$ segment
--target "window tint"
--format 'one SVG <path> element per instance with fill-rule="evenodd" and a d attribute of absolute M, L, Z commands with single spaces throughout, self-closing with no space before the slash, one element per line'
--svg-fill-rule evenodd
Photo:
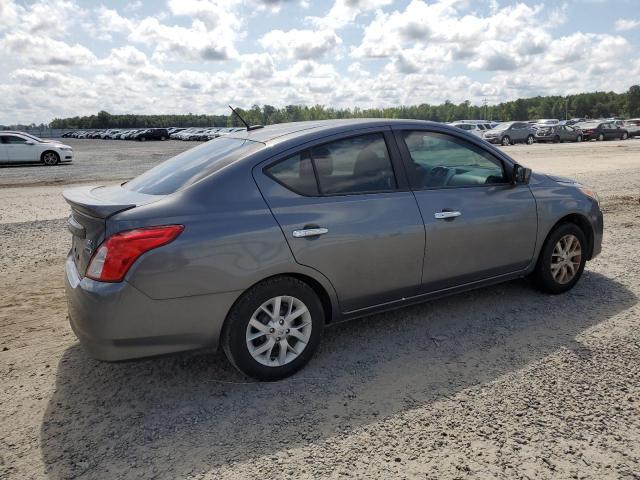
<path fill-rule="evenodd" d="M 413 187 L 417 189 L 483 185 L 507 182 L 501 162 L 486 151 L 467 142 L 448 135 L 430 132 L 406 131 L 403 136 L 413 162 L 411 173 Z"/>
<path fill-rule="evenodd" d="M 15 136 L 9 135 L 7 135 L 2 137 L 2 143 L 7 144 L 25 144 L 27 140 L 23 138 Z"/>
<path fill-rule="evenodd" d="M 142 193 L 154 195 L 163 195 L 172 193 L 191 184 L 228 165 L 241 157 L 258 150 L 262 147 L 262 143 L 239 139 L 220 137 L 189 150 L 169 159 L 130 181 L 124 185 L 125 188 Z"/>
<path fill-rule="evenodd" d="M 302 153 L 295 155 L 273 165 L 267 169 L 267 173 L 286 187 L 295 192 L 300 194 L 313 196 L 319 193 L 312 163 L 307 151 Z"/>
<path fill-rule="evenodd" d="M 370 134 L 337 141 L 322 145 L 311 149 L 311 154 L 319 181 L 320 190 L 321 194 L 342 194 L 387 191 L 397 188 L 397 186 L 387 147 L 382 134 Z"/>

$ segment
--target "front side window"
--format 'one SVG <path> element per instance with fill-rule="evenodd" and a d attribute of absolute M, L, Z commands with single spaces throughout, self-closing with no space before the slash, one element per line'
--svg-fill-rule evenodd
<path fill-rule="evenodd" d="M 402 136 L 411 157 L 410 173 L 413 188 L 418 189 L 474 186 L 507 183 L 507 179 L 504 173 L 502 163 L 490 153 L 468 142 L 449 135 L 422 131 L 403 131 Z"/>
<path fill-rule="evenodd" d="M 28 141 L 27 140 L 21 137 L 11 135 L 7 135 L 2 137 L 2 143 L 7 144 L 24 144 Z"/>

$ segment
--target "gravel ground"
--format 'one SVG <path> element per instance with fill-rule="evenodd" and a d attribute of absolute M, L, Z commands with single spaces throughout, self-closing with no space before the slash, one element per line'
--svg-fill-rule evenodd
<path fill-rule="evenodd" d="M 347 323 L 329 329 L 315 359 L 295 377 L 270 384 L 250 382 L 230 367 L 220 352 L 198 352 L 117 364 L 101 363 L 86 357 L 67 324 L 63 285 L 63 262 L 69 241 L 64 225 L 68 209 L 60 198 L 61 184 L 127 179 L 167 156 L 194 144 L 76 141 L 77 162 L 67 167 L 15 167 L 0 169 L 0 284 L 5 285 L 0 301 L 0 478 L 320 478 L 550 478 L 640 478 L 640 246 L 640 139 L 636 141 L 508 147 L 509 154 L 537 170 L 575 177 L 599 190 L 605 213 L 605 235 L 602 255 L 588 264 L 583 278 L 574 290 L 562 296 L 547 296 L 532 289 L 526 281 L 517 281 Z"/>

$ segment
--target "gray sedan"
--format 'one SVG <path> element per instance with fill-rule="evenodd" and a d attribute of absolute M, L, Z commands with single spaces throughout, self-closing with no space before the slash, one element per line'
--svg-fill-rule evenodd
<path fill-rule="evenodd" d="M 338 120 L 282 124 L 229 134 L 182 153 L 122 185 L 72 188 L 63 193 L 72 210 L 68 223 L 73 242 L 66 263 L 66 288 L 71 326 L 88 352 L 95 358 L 112 361 L 221 345 L 230 361 L 246 375 L 271 381 L 290 375 L 307 363 L 317 348 L 325 325 L 525 276 L 546 293 L 562 293 L 574 287 L 588 261 L 600 253 L 603 223 L 596 193 L 570 180 L 531 172 L 498 149 L 458 128 L 428 122 L 404 120 Z"/>

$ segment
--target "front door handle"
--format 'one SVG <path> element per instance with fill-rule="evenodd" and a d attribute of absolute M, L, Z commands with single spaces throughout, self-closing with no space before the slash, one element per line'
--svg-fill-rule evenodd
<path fill-rule="evenodd" d="M 303 238 L 314 237 L 322 235 L 328 233 L 328 228 L 315 227 L 313 228 L 307 228 L 299 230 L 293 230 L 293 238 Z"/>
<path fill-rule="evenodd" d="M 458 217 L 462 215 L 463 214 L 459 211 L 444 211 L 440 212 L 435 212 L 434 214 L 434 218 L 437 219 L 448 219 Z"/>

